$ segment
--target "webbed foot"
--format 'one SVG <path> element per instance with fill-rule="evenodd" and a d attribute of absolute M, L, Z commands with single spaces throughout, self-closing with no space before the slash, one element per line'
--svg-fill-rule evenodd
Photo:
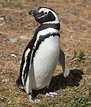
<path fill-rule="evenodd" d="M 55 92 L 48 92 L 50 93 L 46 93 L 45 96 L 48 97 L 55 98 L 53 97 L 57 96 L 59 95 Z"/>

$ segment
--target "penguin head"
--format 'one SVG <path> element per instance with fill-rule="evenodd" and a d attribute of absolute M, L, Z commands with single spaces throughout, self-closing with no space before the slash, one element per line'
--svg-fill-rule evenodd
<path fill-rule="evenodd" d="M 38 23 L 43 24 L 55 24 L 59 23 L 59 22 L 56 12 L 52 9 L 44 7 L 39 7 L 37 10 L 33 10 L 29 11 L 29 14 L 33 16 L 34 16 L 35 19 Z"/>

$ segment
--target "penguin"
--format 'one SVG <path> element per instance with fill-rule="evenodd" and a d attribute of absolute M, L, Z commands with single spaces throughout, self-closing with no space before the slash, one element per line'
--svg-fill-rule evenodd
<path fill-rule="evenodd" d="M 17 86 L 21 89 L 26 90 L 24 91 L 28 94 L 30 101 L 35 102 L 39 102 L 40 100 L 35 98 L 33 92 L 33 90 L 38 90 L 42 89 L 46 87 L 48 88 L 48 86 L 54 73 L 56 67 L 58 62 L 59 60 L 59 62 L 62 67 L 64 77 L 68 76 L 70 71 L 69 70 L 69 64 L 68 60 L 66 56 L 60 47 L 60 23 L 57 14 L 53 9 L 45 7 L 39 7 L 38 9 L 29 11 L 29 15 L 32 15 L 35 19 L 40 25 L 36 30 L 33 37 L 26 47 L 23 54 L 20 69 L 20 73 L 18 78 L 16 82 Z M 56 94 L 54 93 L 49 93 L 49 90 L 48 92 L 45 92 L 50 95 L 53 94 L 52 96 Z"/>

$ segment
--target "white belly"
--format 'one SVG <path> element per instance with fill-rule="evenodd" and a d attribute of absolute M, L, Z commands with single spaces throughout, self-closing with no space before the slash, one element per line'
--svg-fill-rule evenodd
<path fill-rule="evenodd" d="M 48 38 L 43 41 L 40 45 L 37 51 L 36 52 L 34 59 L 33 64 L 30 71 L 29 76 L 30 79 L 29 80 L 31 88 L 36 90 L 44 88 L 45 86 L 49 84 L 50 81 L 56 67 L 59 55 L 60 49 L 60 43 L 59 39 L 60 40 L 58 36 L 52 37 L 52 36 Z"/>

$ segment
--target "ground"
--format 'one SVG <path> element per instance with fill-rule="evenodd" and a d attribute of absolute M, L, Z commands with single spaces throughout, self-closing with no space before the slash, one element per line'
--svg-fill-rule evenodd
<path fill-rule="evenodd" d="M 12 0 L 0 0 L 0 85 L 0 107 L 54 107 L 91 107 L 91 28 L 91 1 L 89 0 L 35 0 L 16 0 L 18 1 Z M 25 92 L 22 91 L 18 89 L 15 83 L 17 78 L 18 78 L 20 64 L 23 52 L 24 49 L 33 36 L 35 30 L 39 25 L 34 19 L 33 17 L 28 14 L 28 11 L 39 7 L 42 6 L 53 8 L 57 13 L 60 21 L 61 27 L 61 31 L 60 46 L 68 57 L 70 66 L 70 75 L 66 78 L 63 77 L 61 68 L 58 64 L 56 69 L 50 85 L 51 90 L 55 91 L 60 94 L 59 96 L 51 99 L 49 98 L 45 98 L 44 94 L 39 94 L 37 97 L 44 101 L 40 104 L 32 103 L 28 100 L 28 97 Z"/>

